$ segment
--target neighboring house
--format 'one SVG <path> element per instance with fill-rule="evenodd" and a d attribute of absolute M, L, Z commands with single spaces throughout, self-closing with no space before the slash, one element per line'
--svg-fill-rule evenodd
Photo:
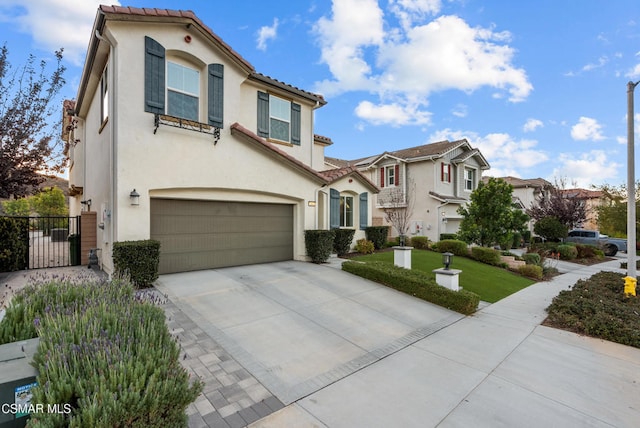
<path fill-rule="evenodd" d="M 459 229 L 461 217 L 457 212 L 458 207 L 468 203 L 471 192 L 476 189 L 483 172 L 489 168 L 489 164 L 479 150 L 471 147 L 466 139 L 452 142 L 444 141 L 381 154 L 351 161 L 325 157 L 326 168 L 347 167 L 356 168 L 380 187 L 380 193 L 375 196 L 375 206 L 372 220 L 375 225 L 385 225 L 384 206 L 407 206 L 407 198 L 413 198 L 413 209 L 410 221 L 409 236 L 426 236 L 433 241 L 438 241 L 443 233 L 456 233 Z M 398 235 L 397 231 L 391 230 L 392 235 Z"/>
<path fill-rule="evenodd" d="M 513 186 L 513 200 L 515 205 L 523 211 L 527 210 L 536 204 L 541 195 L 553 184 L 543 178 L 525 179 L 509 176 L 505 177 L 494 177 L 503 180 Z M 528 228 L 532 233 L 535 221 L 530 220 L 528 224 Z M 485 183 L 488 177 L 483 177 Z"/>
<path fill-rule="evenodd" d="M 587 217 L 585 221 L 579 227 L 590 230 L 597 230 L 599 229 L 597 221 L 598 219 L 598 215 L 597 208 L 603 204 L 603 191 L 590 190 L 578 188 L 572 189 L 563 189 L 562 192 L 567 198 L 576 198 L 584 201 Z"/>
<path fill-rule="evenodd" d="M 356 229 L 356 239 L 364 236 L 363 228 L 371 224 L 377 186 L 354 167 L 324 171 L 324 148 L 333 143 L 329 138 L 313 135 L 314 111 L 327 103 L 323 97 L 297 88 L 256 72 L 253 67 L 189 11 L 102 6 L 97 11 L 75 104 L 66 105 L 70 167 L 71 211 L 74 215 L 83 210 L 97 211 L 100 265 L 108 274 L 113 272 L 112 250 L 114 242 L 154 238 L 161 242 L 160 273 L 166 273 L 291 259 L 306 260 L 304 230 L 336 226 Z"/>

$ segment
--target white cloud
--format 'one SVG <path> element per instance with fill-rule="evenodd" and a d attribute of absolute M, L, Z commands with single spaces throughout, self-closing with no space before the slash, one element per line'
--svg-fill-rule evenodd
<path fill-rule="evenodd" d="M 99 0 L 2 0 L 0 7 L 0 20 L 5 25 L 17 25 L 20 31 L 30 34 L 38 48 L 51 51 L 64 47 L 64 58 L 79 66 L 83 63 L 92 27 L 98 8 L 105 1 Z M 119 5 L 119 1 L 111 1 L 110 4 Z"/>
<path fill-rule="evenodd" d="M 606 153 L 600 150 L 592 150 L 592 151 L 575 155 L 563 153 L 559 157 L 561 166 L 553 170 L 553 177 L 567 177 L 570 182 L 576 182 L 577 186 L 583 188 L 589 188 L 592 184 L 597 185 L 618 178 L 622 165 L 608 159 Z M 547 179 L 551 180 L 553 178 L 549 177 Z"/>
<path fill-rule="evenodd" d="M 634 68 L 629 71 L 625 76 L 632 79 L 635 79 L 640 77 L 640 63 L 638 64 L 636 64 Z"/>
<path fill-rule="evenodd" d="M 456 107 L 452 110 L 452 114 L 457 117 L 463 118 L 467 116 L 468 114 L 467 106 L 463 104 L 459 104 L 455 106 Z"/>
<path fill-rule="evenodd" d="M 430 123 L 431 113 L 418 110 L 418 106 L 402 105 L 396 103 L 390 104 L 383 104 L 375 105 L 368 101 L 362 101 L 355 109 L 356 116 L 369 122 L 375 125 L 389 125 L 393 126 L 414 125 L 425 125 Z"/>
<path fill-rule="evenodd" d="M 389 5 L 392 15 L 399 16 L 400 25 L 394 27 L 393 21 L 387 18 L 376 0 L 333 0 L 332 17 L 322 17 L 314 26 L 321 49 L 321 61 L 328 65 L 332 78 L 316 83 L 316 91 L 330 96 L 350 91 L 366 91 L 380 96 L 379 108 L 384 104 L 411 103 L 423 107 L 428 104 L 428 97 L 434 92 L 454 89 L 469 92 L 488 86 L 506 94 L 512 103 L 525 100 L 533 88 L 524 70 L 513 65 L 515 50 L 507 44 L 512 36 L 507 32 L 498 32 L 491 28 L 471 27 L 462 19 L 456 16 L 440 16 L 424 24 L 415 24 L 440 10 L 440 1 L 414 0 L 393 0 Z M 420 123 L 417 117 L 409 120 Z M 406 110 L 422 111 L 411 108 Z"/>
<path fill-rule="evenodd" d="M 275 39 L 277 35 L 277 30 L 279 23 L 278 19 L 275 17 L 272 26 L 262 26 L 258 31 L 257 44 L 257 48 L 260 50 L 265 51 L 267 47 L 267 41 L 270 40 Z"/>
<path fill-rule="evenodd" d="M 532 132 L 536 130 L 537 128 L 542 127 L 544 126 L 543 122 L 537 119 L 529 118 L 523 127 L 524 132 Z"/>
<path fill-rule="evenodd" d="M 594 118 L 584 117 L 580 117 L 579 122 L 571 128 L 571 136 L 574 140 L 583 141 L 588 140 L 595 141 L 599 141 L 605 138 L 602 134 L 602 126 Z"/>
<path fill-rule="evenodd" d="M 448 140 L 453 141 L 466 138 L 473 147 L 478 148 L 492 167 L 488 175 L 497 176 L 503 176 L 508 175 L 519 176 L 535 166 L 548 161 L 549 157 L 545 152 L 537 149 L 538 141 L 523 139 L 517 140 L 505 133 L 493 133 L 482 136 L 474 132 L 457 131 L 445 129 L 433 133 L 429 138 L 430 142 Z"/>
<path fill-rule="evenodd" d="M 605 56 L 604 56 L 599 58 L 597 63 L 590 63 L 586 65 L 582 68 L 582 71 L 590 71 L 594 69 L 602 67 L 609 61 L 607 57 Z"/>

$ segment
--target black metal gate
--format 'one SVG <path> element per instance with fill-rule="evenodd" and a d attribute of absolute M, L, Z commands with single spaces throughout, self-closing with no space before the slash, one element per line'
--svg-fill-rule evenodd
<path fill-rule="evenodd" d="M 20 234 L 28 248 L 22 269 L 34 269 L 80 265 L 80 216 L 69 217 L 65 216 L 43 216 L 41 217 L 13 217 L 23 221 L 17 222 L 23 230 Z"/>

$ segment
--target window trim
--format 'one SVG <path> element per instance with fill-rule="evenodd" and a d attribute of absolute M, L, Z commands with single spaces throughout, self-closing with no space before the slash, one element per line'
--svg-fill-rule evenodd
<path fill-rule="evenodd" d="M 99 131 L 100 133 L 108 121 L 109 115 L 110 100 L 109 99 L 109 80 L 108 82 L 109 75 L 108 70 L 109 68 L 108 63 L 105 67 L 101 76 L 100 83 L 100 126 Z"/>
<path fill-rule="evenodd" d="M 464 191 L 471 192 L 474 190 L 475 184 L 477 180 L 476 179 L 476 175 L 477 171 L 473 168 L 465 167 L 464 170 L 464 175 L 463 179 L 464 187 Z M 471 175 L 469 178 L 466 173 L 470 173 Z M 467 184 L 470 183 L 470 187 L 468 189 Z"/>
<path fill-rule="evenodd" d="M 165 99 L 166 110 L 166 114 L 188 120 L 192 120 L 200 123 L 202 92 L 202 81 L 201 83 L 202 76 L 201 69 L 190 64 L 189 65 L 176 61 L 175 58 L 167 58 L 166 63 Z M 197 93 L 190 92 L 183 88 L 176 88 L 171 86 L 170 81 L 170 65 L 174 65 L 194 72 L 197 74 Z M 197 99 L 196 100 L 197 111 L 195 118 L 190 117 L 186 117 L 170 112 L 171 106 L 169 99 L 169 93 L 170 91 L 174 93 Z"/>
<path fill-rule="evenodd" d="M 450 163 L 442 162 L 441 165 L 441 182 L 446 183 L 451 183 L 451 165 Z"/>
<path fill-rule="evenodd" d="M 394 165 L 387 165 L 389 166 L 384 166 L 384 187 L 397 187 L 397 183 L 398 181 L 396 175 L 396 166 Z"/>
<path fill-rule="evenodd" d="M 339 205 L 340 219 L 339 223 L 341 228 L 354 228 L 353 217 L 354 219 L 354 196 L 347 194 L 344 195 L 340 194 Z M 350 205 L 347 204 L 347 198 L 350 199 Z M 350 210 L 346 209 L 350 206 Z M 350 225 L 348 224 L 349 222 L 350 219 Z M 347 215 L 350 214 L 350 216 Z"/>
<path fill-rule="evenodd" d="M 269 93 L 269 112 L 268 116 L 269 124 L 269 140 L 280 143 L 291 144 L 292 136 L 292 117 L 291 112 L 292 104 L 292 100 L 276 95 L 272 93 Z M 285 140 L 273 137 L 272 120 L 277 120 L 284 123 L 287 123 L 288 127 L 288 133 L 287 140 Z M 275 116 L 273 112 L 272 103 L 273 101 L 284 102 L 288 104 L 288 120 Z"/>

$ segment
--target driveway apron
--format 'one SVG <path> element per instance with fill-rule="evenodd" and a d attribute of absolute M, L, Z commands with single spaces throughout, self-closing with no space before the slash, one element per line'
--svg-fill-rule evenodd
<path fill-rule="evenodd" d="M 258 380 L 285 404 L 290 404 L 414 343 L 461 319 L 461 315 L 331 267 L 293 261 L 164 275 L 157 281 L 157 288 Z"/>

